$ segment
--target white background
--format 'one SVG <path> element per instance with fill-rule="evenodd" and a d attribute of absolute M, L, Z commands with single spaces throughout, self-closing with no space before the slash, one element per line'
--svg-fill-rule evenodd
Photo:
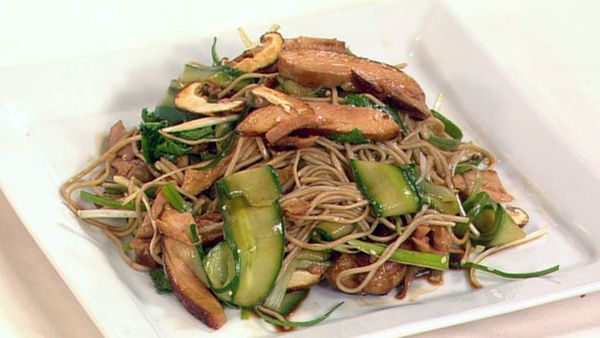
<path fill-rule="evenodd" d="M 564 135 L 574 151 L 598 169 L 595 174 L 600 177 L 600 33 L 600 1 L 518 1 L 514 0 L 486 1 L 453 0 L 449 2 L 461 18 L 475 33 L 537 107 L 547 114 L 548 121 Z M 57 0 L 40 2 L 0 0 L 0 67 L 9 67 L 154 45 L 163 41 L 193 37 L 205 33 L 214 34 L 240 26 L 250 26 L 264 22 L 277 22 L 283 19 L 325 12 L 366 2 L 357 0 L 307 1 L 200 1 L 98 1 Z M 98 331 L 29 236 L 2 195 L 0 199 L 0 238 L 4 239 L 0 249 L 0 336 L 99 337 Z M 567 335 L 574 336 L 591 335 L 600 336 L 600 295 L 593 294 L 507 315 L 424 334 L 428 337 L 451 336 L 546 336 Z"/>

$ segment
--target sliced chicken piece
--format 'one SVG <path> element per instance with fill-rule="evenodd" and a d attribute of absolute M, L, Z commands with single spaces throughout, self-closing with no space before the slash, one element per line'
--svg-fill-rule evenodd
<path fill-rule="evenodd" d="M 224 236 L 223 229 L 223 222 L 222 217 L 220 212 L 216 211 L 214 212 L 209 212 L 199 216 L 195 216 L 194 219 L 197 225 L 197 232 L 200 238 L 200 243 L 203 245 L 213 245 L 223 240 Z"/>
<path fill-rule="evenodd" d="M 360 91 L 368 92 L 389 104 L 402 109 L 417 119 L 426 119 L 432 115 L 426 105 L 424 92 L 415 80 L 396 67 L 351 55 L 322 50 L 306 49 L 284 50 L 280 53 L 278 61 L 278 68 L 281 76 L 293 79 L 304 86 L 313 87 L 334 87 L 351 83 Z"/>
<path fill-rule="evenodd" d="M 343 134 L 347 135 L 355 129 L 360 130 L 367 139 L 379 141 L 386 141 L 396 138 L 400 133 L 400 129 L 394 120 L 388 115 L 378 110 L 364 107 L 356 107 L 315 102 L 309 104 L 314 111 L 316 115 L 323 118 L 323 123 L 317 127 L 305 128 L 303 123 L 297 123 L 297 130 L 302 130 L 303 134 L 316 135 Z M 240 123 L 237 128 L 237 132 L 243 136 L 260 136 L 266 133 L 282 122 L 292 120 L 295 116 L 286 113 L 282 108 L 275 106 L 268 106 L 256 110 Z M 292 128 L 286 130 L 288 133 Z"/>
<path fill-rule="evenodd" d="M 310 115 L 304 115 L 298 116 L 288 119 L 282 121 L 269 130 L 265 135 L 266 140 L 272 144 L 276 143 L 293 132 L 300 129 L 317 129 L 323 125 L 325 121 L 323 117 L 319 115 L 312 114 Z"/>
<path fill-rule="evenodd" d="M 146 182 L 150 181 L 154 178 L 152 175 L 145 162 L 135 157 L 132 146 L 128 145 L 119 150 L 116 155 L 116 158 L 112 160 L 110 164 L 112 169 L 113 169 L 114 175 L 122 176 L 129 179 L 133 177 L 137 178 L 142 182 Z M 120 141 L 129 136 L 129 134 L 121 121 L 119 121 L 113 125 L 109 133 L 107 145 L 108 149 L 110 149 Z"/>
<path fill-rule="evenodd" d="M 230 156 L 224 158 L 214 167 L 204 170 L 198 170 L 191 168 L 185 170 L 183 183 L 181 187 L 192 195 L 197 195 L 212 186 L 225 172 L 231 158 Z"/>
<path fill-rule="evenodd" d="M 346 47 L 345 42 L 335 39 L 317 38 L 300 36 L 293 39 L 285 39 L 283 46 L 283 50 L 297 50 L 304 49 L 321 50 L 334 52 L 339 53 L 346 53 Z"/>
<path fill-rule="evenodd" d="M 160 217 L 157 221 L 157 223 L 161 233 L 165 236 L 175 239 L 183 243 L 189 244 L 193 244 L 190 238 L 190 225 L 195 224 L 195 220 L 190 212 L 184 212 L 182 213 L 176 210 L 167 203 Z"/>
<path fill-rule="evenodd" d="M 377 295 L 384 295 L 388 293 L 401 282 L 404 278 L 406 270 L 406 266 L 391 261 L 387 261 L 377 269 L 376 273 L 363 290 L 363 293 Z M 332 287 L 337 289 L 336 279 L 339 273 L 345 270 L 357 267 L 365 266 L 372 263 L 370 255 L 362 254 L 341 254 L 333 263 L 324 275 Z M 342 278 L 341 282 L 344 286 L 352 288 L 357 286 L 363 281 L 367 274 L 363 273 L 349 276 Z"/>
<path fill-rule="evenodd" d="M 452 239 L 449 232 L 447 228 L 442 226 L 432 226 L 432 234 L 433 232 L 432 238 L 433 248 L 435 252 L 442 253 L 449 253 L 452 243 Z"/>
<path fill-rule="evenodd" d="M 497 172 L 493 170 L 480 171 L 481 177 L 481 191 L 487 192 L 495 201 L 499 203 L 513 201 L 513 196 L 506 192 L 501 182 Z M 456 188 L 460 190 L 465 195 L 470 195 L 474 186 L 476 179 L 476 172 L 472 170 L 453 177 L 453 182 Z"/>
<path fill-rule="evenodd" d="M 275 143 L 273 144 L 273 148 L 277 150 L 299 149 L 313 146 L 319 137 L 319 136 L 300 137 L 294 136 L 285 136 L 280 139 Z"/>
<path fill-rule="evenodd" d="M 143 220 L 141 225 L 136 234 L 136 238 L 143 239 L 148 239 L 152 238 L 153 234 L 153 229 L 150 218 L 147 214 Z M 162 213 L 165 206 L 167 202 L 162 192 L 159 192 L 156 197 L 151 207 L 151 211 L 154 219 L 158 219 Z"/>
<path fill-rule="evenodd" d="M 405 298 L 408 292 L 409 287 L 416 278 L 420 268 L 412 266 L 408 266 L 406 269 L 405 277 L 404 278 L 400 292 L 394 298 L 401 299 Z"/>
<path fill-rule="evenodd" d="M 206 324 L 209 328 L 218 329 L 224 325 L 226 318 L 223 307 L 202 282 L 186 264 L 184 260 L 178 256 L 173 246 L 173 239 L 165 238 L 162 243 L 163 255 L 163 259 L 167 275 L 176 297 L 189 313 Z"/>
<path fill-rule="evenodd" d="M 131 247 L 134 251 L 134 259 L 136 263 L 150 268 L 157 268 L 160 266 L 154 259 L 150 253 L 150 247 L 151 239 L 146 239 L 134 238 L 130 243 Z"/>

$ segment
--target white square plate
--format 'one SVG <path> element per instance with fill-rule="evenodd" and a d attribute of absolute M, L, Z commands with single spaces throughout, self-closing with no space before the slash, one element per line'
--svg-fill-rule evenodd
<path fill-rule="evenodd" d="M 549 227 L 549 235 L 537 241 L 490 258 L 489 264 L 506 270 L 521 271 L 544 268 L 559 263 L 562 269 L 551 277 L 518 281 L 507 281 L 481 276 L 487 287 L 481 290 L 470 290 L 462 272 L 447 272 L 444 284 L 436 288 L 418 281 L 405 301 L 397 301 L 393 297 L 351 296 L 332 291 L 324 285 L 312 291 L 297 319 L 308 318 L 341 299 L 347 303 L 319 326 L 293 332 L 293 336 L 397 336 L 429 330 L 508 312 L 600 289 L 600 262 L 592 239 L 600 236 L 595 207 L 600 198 L 600 185 L 584 162 L 573 154 L 548 126 L 543 118 L 513 86 L 491 57 L 465 29 L 442 1 L 414 1 L 377 3 L 324 15 L 281 23 L 284 36 L 306 35 L 334 37 L 347 41 L 354 53 L 390 63 L 409 62 L 408 72 L 423 85 L 430 105 L 439 91 L 445 95 L 443 110 L 460 124 L 470 138 L 491 150 L 500 160 L 500 171 L 509 191 L 519 198 L 514 202 L 530 212 L 529 232 L 544 226 Z M 123 119 L 130 127 L 138 122 L 140 108 L 153 106 L 171 79 L 177 76 L 184 62 L 191 59 L 207 61 L 211 37 L 206 36 L 198 40 L 29 67 L 0 70 L 0 145 L 2 150 L 1 187 L 29 231 L 103 333 L 111 337 L 167 336 L 190 337 L 211 332 L 212 336 L 270 336 L 275 334 L 271 327 L 255 319 L 240 321 L 238 312 L 228 311 L 229 322 L 220 330 L 213 333 L 184 311 L 173 297 L 156 294 L 147 275 L 130 270 L 119 258 L 111 243 L 98 231 L 80 223 L 70 214 L 59 198 L 58 189 L 62 182 L 97 156 L 101 138 L 116 119 Z M 235 33 L 220 35 L 219 48 L 222 55 L 235 55 L 242 47 Z M 261 30 L 250 30 L 257 37 Z"/>

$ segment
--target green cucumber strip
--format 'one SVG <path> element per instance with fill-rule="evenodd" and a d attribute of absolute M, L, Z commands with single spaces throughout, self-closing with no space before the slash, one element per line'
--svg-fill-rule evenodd
<path fill-rule="evenodd" d="M 403 264 L 439 270 L 447 270 L 449 267 L 449 254 L 442 254 L 426 253 L 402 249 L 397 249 L 390 258 L 390 260 Z M 386 248 L 386 246 L 382 244 L 365 242 L 358 240 L 349 240 L 347 244 L 365 253 L 376 256 L 382 255 Z"/>
<path fill-rule="evenodd" d="M 179 212 L 183 213 L 184 212 L 189 212 L 192 210 L 192 206 L 187 202 L 184 199 L 181 195 L 177 190 L 171 181 L 164 186 L 162 190 L 163 194 L 171 206 Z"/>
<path fill-rule="evenodd" d="M 283 220 L 281 210 L 276 200 L 271 206 L 257 207 L 250 205 L 244 196 L 235 196 L 230 199 L 224 196 L 223 189 L 218 189 L 219 201 L 224 220 L 225 237 L 233 252 L 237 277 L 232 288 L 233 292 L 232 303 L 242 307 L 254 307 L 262 302 L 268 295 L 273 287 L 282 264 L 284 251 Z"/>
<path fill-rule="evenodd" d="M 470 222 L 473 221 L 482 210 L 489 207 L 490 205 L 495 208 L 497 203 L 490 197 L 488 193 L 484 192 L 481 192 L 475 195 L 471 195 L 463 204 L 463 207 L 466 213 L 466 216 L 469 217 Z M 457 223 L 453 230 L 457 235 L 463 235 L 469 227 L 469 222 L 465 223 Z"/>
<path fill-rule="evenodd" d="M 455 267 L 465 269 L 471 269 L 471 268 L 490 273 L 496 275 L 500 277 L 511 279 L 525 279 L 530 278 L 541 277 L 557 271 L 559 270 L 560 266 L 558 264 L 546 269 L 536 271 L 528 272 L 523 272 L 519 273 L 515 272 L 508 272 L 476 263 L 470 262 L 466 262 L 461 264 L 459 263 L 452 267 Z"/>
<path fill-rule="evenodd" d="M 241 310 L 240 317 L 242 320 L 246 320 L 250 319 L 251 312 L 252 311 L 246 308 L 242 308 Z"/>
<path fill-rule="evenodd" d="M 514 221 L 502 206 L 498 205 L 497 211 L 496 218 L 495 230 L 491 239 L 485 243 L 486 247 L 497 246 L 503 245 L 522 238 L 526 236 L 526 234 Z"/>
<path fill-rule="evenodd" d="M 286 327 L 308 327 L 316 325 L 320 323 L 326 319 L 339 307 L 345 303 L 341 302 L 334 306 L 325 313 L 312 320 L 306 321 L 295 321 L 279 320 L 275 318 L 269 316 L 259 311 L 257 311 L 262 318 L 266 321 L 272 324 L 281 326 Z"/>
<path fill-rule="evenodd" d="M 440 137 L 435 135 L 430 135 L 430 136 L 427 141 L 434 146 L 438 148 L 443 150 L 452 151 L 457 149 L 461 143 L 460 141 L 455 139 L 449 138 Z"/>
<path fill-rule="evenodd" d="M 203 262 L 203 267 L 213 290 L 217 293 L 223 293 L 229 290 L 234 283 L 235 277 L 235 264 L 232 252 L 230 247 L 226 241 L 223 241 L 218 244 L 209 251 Z"/>
<path fill-rule="evenodd" d="M 362 192 L 367 198 L 373 207 L 378 217 L 398 216 L 416 212 L 421 208 L 422 203 L 416 186 L 409 171 L 391 164 L 365 161 L 351 160 L 351 165 L 357 185 Z"/>
<path fill-rule="evenodd" d="M 135 207 L 132 201 L 124 206 L 121 201 L 116 200 L 99 196 L 82 190 L 80 193 L 80 199 L 89 202 L 107 207 L 118 209 L 135 210 Z"/>
<path fill-rule="evenodd" d="M 307 260 L 315 262 L 324 262 L 329 260 L 330 256 L 330 252 L 328 251 L 318 251 L 306 249 L 302 249 L 297 255 L 295 258 L 298 260 Z"/>
<path fill-rule="evenodd" d="M 417 184 L 421 193 L 421 198 L 423 199 L 423 203 L 429 205 L 437 210 L 446 214 L 455 215 L 459 213 L 460 207 L 458 200 L 454 191 L 448 188 L 434 184 L 429 181 L 424 179 L 419 183 Z"/>
<path fill-rule="evenodd" d="M 279 308 L 279 312 L 282 316 L 286 316 L 293 312 L 307 296 L 310 290 L 301 290 L 299 291 L 287 292 Z"/>
<path fill-rule="evenodd" d="M 328 241 L 332 241 L 336 240 L 353 232 L 355 228 L 355 224 L 344 224 L 332 222 L 322 221 L 315 227 L 313 231 L 320 237 Z"/>
<path fill-rule="evenodd" d="M 433 116 L 441 121 L 444 125 L 445 132 L 452 137 L 452 138 L 460 141 L 462 139 L 463 135 L 462 130 L 452 121 L 440 113 L 435 110 L 432 109 L 431 112 Z"/>
<path fill-rule="evenodd" d="M 269 206 L 281 196 L 282 190 L 275 170 L 271 165 L 261 167 L 242 171 L 229 176 L 223 179 L 223 186 L 225 194 L 228 198 L 243 195 L 251 206 Z"/>

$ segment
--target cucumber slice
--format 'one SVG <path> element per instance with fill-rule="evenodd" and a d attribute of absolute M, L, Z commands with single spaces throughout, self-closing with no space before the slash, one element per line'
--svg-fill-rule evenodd
<path fill-rule="evenodd" d="M 526 236 L 526 234 L 513 220 L 503 207 L 499 205 L 497 211 L 496 218 L 497 222 L 497 228 L 493 237 L 485 246 L 499 246 L 522 238 Z"/>
<path fill-rule="evenodd" d="M 351 160 L 351 165 L 358 187 L 367 198 L 379 217 L 398 216 L 416 212 L 421 209 L 422 203 L 417 188 L 411 174 L 405 169 L 390 164 L 375 162 Z"/>
<path fill-rule="evenodd" d="M 204 260 L 204 269 L 214 292 L 221 293 L 227 291 L 234 284 L 235 274 L 235 263 L 232 251 L 229 245 L 225 240 L 211 249 Z"/>
<path fill-rule="evenodd" d="M 283 223 L 279 206 L 254 207 L 248 203 L 243 195 L 230 199 L 223 207 L 225 236 L 233 251 L 236 262 L 236 272 L 237 278 L 233 287 L 233 303 L 243 307 L 253 307 L 260 303 L 269 293 L 272 288 L 280 269 L 284 252 Z"/>
<path fill-rule="evenodd" d="M 319 92 L 320 88 L 313 88 L 304 86 L 293 80 L 285 77 L 278 76 L 277 79 L 281 86 L 281 90 L 287 94 L 294 96 L 306 97 L 310 97 L 315 96 Z"/>
<path fill-rule="evenodd" d="M 460 210 L 459 203 L 455 193 L 452 190 L 442 186 L 434 184 L 427 180 L 422 180 L 418 185 L 424 204 L 427 204 L 439 211 L 447 214 L 456 215 Z"/>
<path fill-rule="evenodd" d="M 269 206 L 281 196 L 282 190 L 275 170 L 272 166 L 268 165 L 262 167 L 246 170 L 232 175 L 223 180 L 222 188 L 224 188 L 224 192 L 228 198 L 243 195 L 250 205 L 255 206 Z"/>
<path fill-rule="evenodd" d="M 313 231 L 314 236 L 313 236 L 315 240 L 323 239 L 328 241 L 332 241 L 336 240 L 353 232 L 355 228 L 355 224 L 345 224 L 330 222 L 323 221 L 316 226 Z"/>
<path fill-rule="evenodd" d="M 273 287 L 282 264 L 284 252 L 283 218 L 277 198 L 280 193 L 278 180 L 272 167 L 262 167 L 255 169 L 247 170 L 222 179 L 217 183 L 217 188 L 219 203 L 223 215 L 225 238 L 232 250 L 235 263 L 235 277 L 231 290 L 231 303 L 242 307 L 251 308 L 261 303 L 268 295 Z M 264 203 L 271 201 L 269 205 L 257 206 L 251 204 L 249 200 Z"/>
<path fill-rule="evenodd" d="M 279 309 L 279 313 L 283 316 L 287 316 L 298 307 L 303 300 L 307 297 L 309 290 L 302 290 L 298 291 L 288 292 L 285 296 L 281 305 Z"/>

